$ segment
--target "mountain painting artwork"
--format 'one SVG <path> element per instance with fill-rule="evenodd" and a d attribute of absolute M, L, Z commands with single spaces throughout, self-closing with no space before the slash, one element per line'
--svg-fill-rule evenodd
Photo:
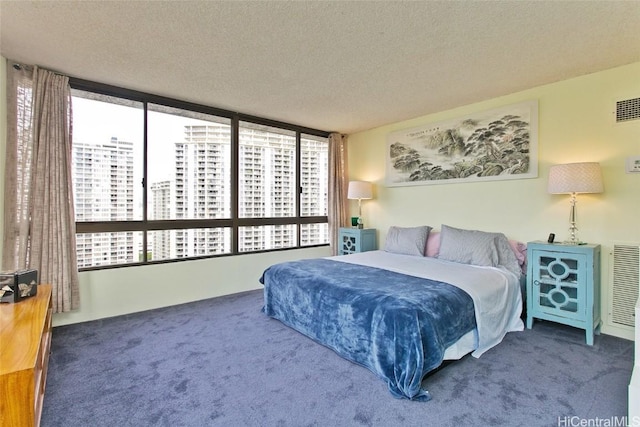
<path fill-rule="evenodd" d="M 455 119 L 451 119 L 414 128 L 391 132 L 387 139 L 386 170 L 386 186 L 401 186 L 534 178 L 538 176 L 537 155 L 537 139 L 538 105 L 537 99 L 486 111 Z"/>

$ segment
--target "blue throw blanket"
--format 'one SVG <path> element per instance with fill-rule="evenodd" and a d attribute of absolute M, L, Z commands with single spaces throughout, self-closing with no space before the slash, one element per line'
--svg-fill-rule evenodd
<path fill-rule="evenodd" d="M 426 401 L 431 395 L 420 386 L 424 375 L 441 364 L 445 349 L 476 327 L 473 299 L 461 289 L 446 283 L 406 275 L 381 269 L 325 259 L 312 259 L 277 264 L 266 269 L 259 281 L 264 285 L 265 313 L 337 352 L 340 356 L 366 367 L 387 382 L 389 390 L 395 397 Z"/>

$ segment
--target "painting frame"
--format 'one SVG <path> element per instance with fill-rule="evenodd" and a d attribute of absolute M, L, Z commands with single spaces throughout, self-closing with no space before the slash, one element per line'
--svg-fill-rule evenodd
<path fill-rule="evenodd" d="M 385 162 L 385 185 L 389 187 L 442 184 L 538 178 L 538 100 L 529 100 L 521 102 L 410 128 L 393 131 L 387 135 Z"/>

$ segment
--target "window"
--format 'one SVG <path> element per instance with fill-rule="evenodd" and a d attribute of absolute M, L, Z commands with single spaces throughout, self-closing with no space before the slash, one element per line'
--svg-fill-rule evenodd
<path fill-rule="evenodd" d="M 73 102 L 73 177 L 77 235 L 78 264 L 81 269 L 88 269 L 246 253 L 327 244 L 328 133 L 287 124 L 79 80 L 71 79 Z"/>

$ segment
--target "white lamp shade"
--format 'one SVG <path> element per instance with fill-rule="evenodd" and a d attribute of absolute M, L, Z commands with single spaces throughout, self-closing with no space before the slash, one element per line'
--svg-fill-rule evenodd
<path fill-rule="evenodd" d="M 347 198 L 350 199 L 372 199 L 372 185 L 370 182 L 362 181 L 351 181 L 349 182 Z"/>
<path fill-rule="evenodd" d="M 602 175 L 599 163 L 595 162 L 585 162 L 583 163 L 575 163 L 555 165 L 551 167 L 549 174 L 548 187 L 548 193 L 553 194 L 578 193 L 603 193 L 603 184 Z"/>

